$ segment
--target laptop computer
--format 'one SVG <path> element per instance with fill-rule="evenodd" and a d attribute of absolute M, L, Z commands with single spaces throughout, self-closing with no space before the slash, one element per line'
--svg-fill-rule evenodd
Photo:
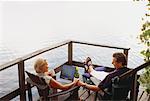
<path fill-rule="evenodd" d="M 71 83 L 73 81 L 75 72 L 75 66 L 69 65 L 63 65 L 61 69 L 60 78 L 56 78 L 58 79 L 56 80 L 63 84 Z"/>

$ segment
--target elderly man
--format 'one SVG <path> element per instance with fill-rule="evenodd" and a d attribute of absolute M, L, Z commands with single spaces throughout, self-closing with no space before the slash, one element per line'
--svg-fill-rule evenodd
<path fill-rule="evenodd" d="M 121 53 L 114 53 L 113 55 L 112 62 L 113 66 L 114 64 L 115 70 L 111 72 L 100 82 L 98 86 L 94 85 L 87 84 L 80 81 L 79 80 L 78 84 L 88 89 L 95 91 L 104 91 L 102 90 L 107 89 L 107 92 L 111 94 L 112 90 L 111 92 L 112 88 L 112 84 L 111 79 L 115 77 L 116 76 L 118 76 L 128 71 L 130 69 L 126 67 L 126 65 L 127 63 L 125 54 Z M 91 73 L 96 70 L 93 69 L 93 67 L 92 62 L 90 58 L 88 57 L 85 62 L 86 66 L 85 67 L 88 72 Z M 104 100 L 105 98 L 105 100 L 108 99 L 106 100 L 110 99 L 111 96 L 110 96 L 105 93 L 102 94 L 101 92 L 102 95 Z"/>

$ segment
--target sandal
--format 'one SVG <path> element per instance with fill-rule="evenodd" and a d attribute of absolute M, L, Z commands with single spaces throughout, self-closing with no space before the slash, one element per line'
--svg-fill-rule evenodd
<path fill-rule="evenodd" d="M 91 60 L 90 56 L 89 58 L 88 56 L 85 61 L 85 64 L 88 65 L 88 62 L 92 61 Z"/>
<path fill-rule="evenodd" d="M 84 63 L 85 71 L 88 72 L 89 66 L 93 64 L 89 64 L 90 61 L 91 63 L 91 58 L 89 57 L 87 57 Z"/>

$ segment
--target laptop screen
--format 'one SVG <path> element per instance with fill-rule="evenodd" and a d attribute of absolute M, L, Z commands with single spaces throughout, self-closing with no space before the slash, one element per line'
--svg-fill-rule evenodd
<path fill-rule="evenodd" d="M 69 80 L 73 80 L 74 79 L 75 67 L 76 66 L 67 65 L 63 65 L 61 69 L 60 79 L 61 78 Z"/>

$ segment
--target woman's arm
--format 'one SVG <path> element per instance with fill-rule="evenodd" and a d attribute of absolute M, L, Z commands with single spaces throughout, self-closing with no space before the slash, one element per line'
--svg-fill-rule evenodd
<path fill-rule="evenodd" d="M 74 80 L 72 83 L 66 84 L 64 85 L 52 78 L 50 81 L 49 85 L 53 88 L 57 89 L 66 90 L 67 90 L 76 85 L 77 81 L 78 80 Z"/>

